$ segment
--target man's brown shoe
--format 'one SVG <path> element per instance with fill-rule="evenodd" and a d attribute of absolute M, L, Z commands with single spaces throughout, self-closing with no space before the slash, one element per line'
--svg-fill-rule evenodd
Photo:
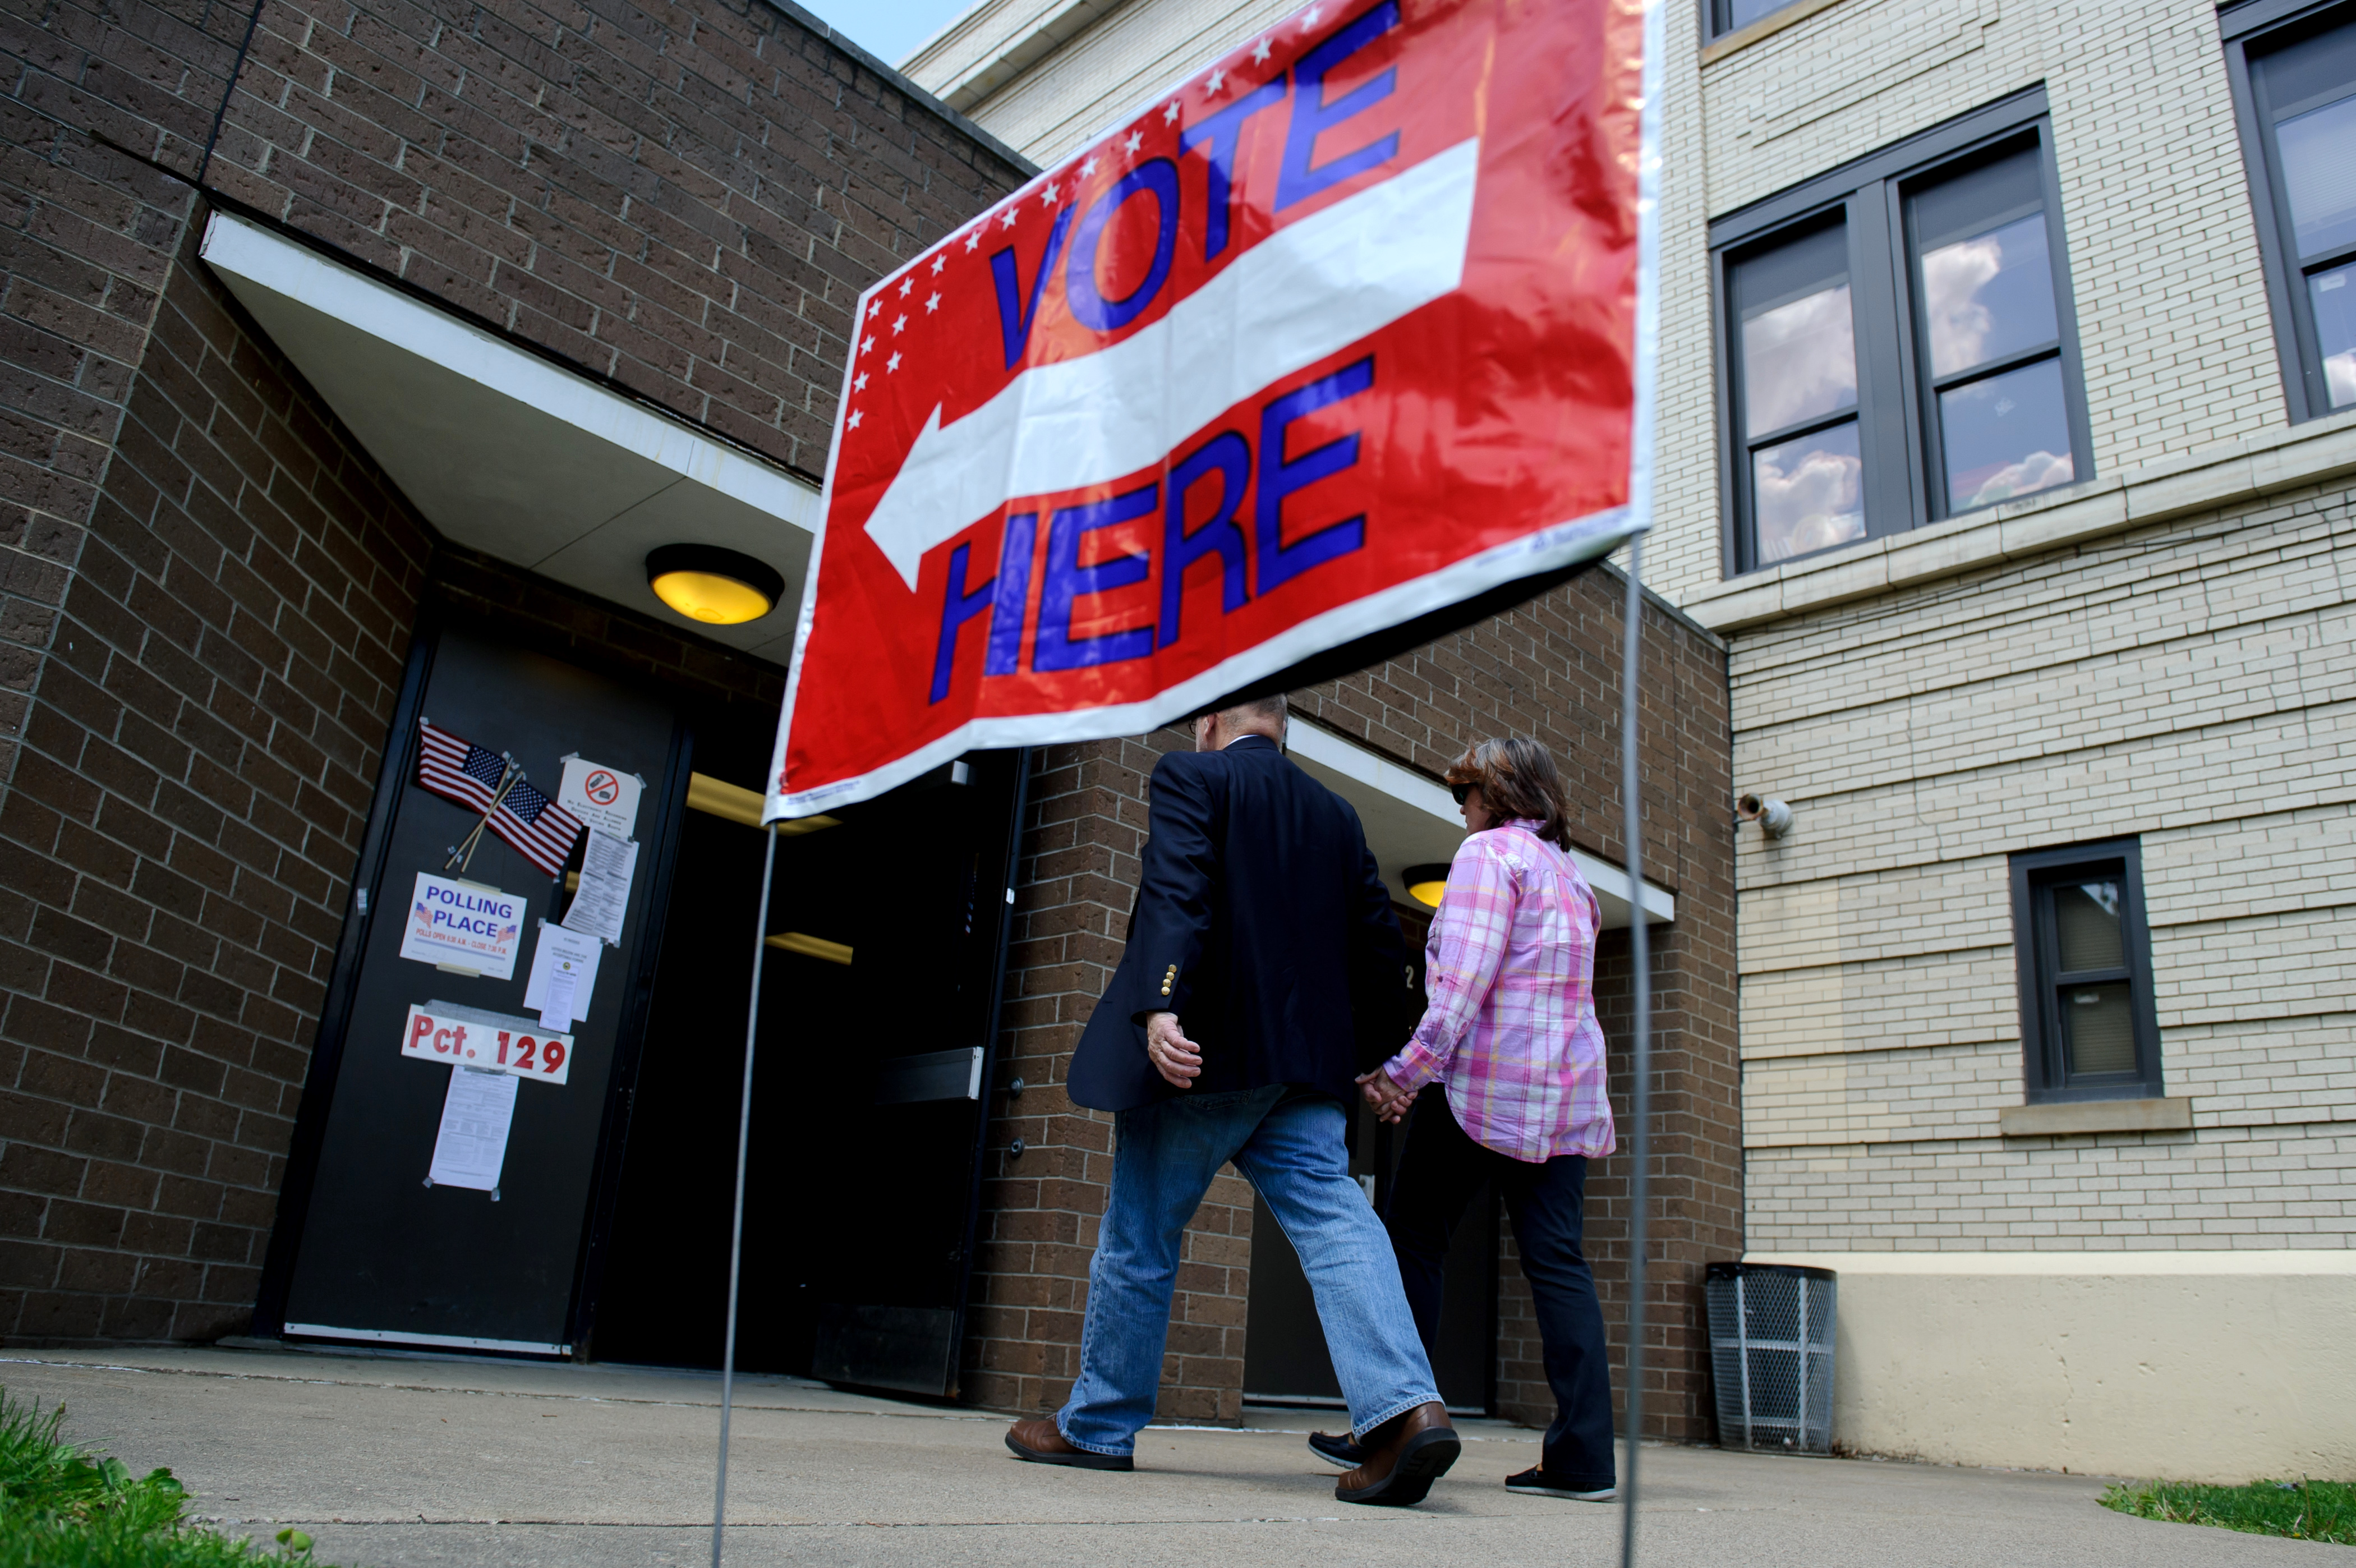
<path fill-rule="evenodd" d="M 1100 1454 L 1079 1448 L 1067 1442 L 1052 1418 L 1034 1418 L 1015 1423 L 1005 1435 L 1006 1445 L 1020 1459 L 1031 1462 L 1109 1471 L 1130 1471 L 1134 1468 L 1131 1455 Z"/>
<path fill-rule="evenodd" d="M 1336 1499 L 1351 1503 L 1408 1507 L 1422 1502 L 1435 1481 L 1448 1471 L 1459 1455 L 1462 1445 L 1441 1402 L 1435 1401 L 1420 1405 L 1367 1433 L 1361 1443 L 1368 1455 L 1364 1464 L 1340 1477 L 1335 1491 Z"/>

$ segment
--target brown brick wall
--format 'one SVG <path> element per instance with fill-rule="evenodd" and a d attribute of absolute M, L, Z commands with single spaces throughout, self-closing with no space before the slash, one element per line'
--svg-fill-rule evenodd
<path fill-rule="evenodd" d="M 1072 1107 L 1061 1089 L 1078 1034 L 1120 954 L 1143 834 L 1146 779 L 1156 757 L 1184 739 L 1171 728 L 1148 737 L 1044 749 L 1034 768 L 1009 971 L 1000 1080 L 1024 1079 L 1023 1098 L 998 1101 L 964 1386 L 969 1400 L 1030 1412 L 1058 1407 L 1075 1377 L 1087 1264 L 1109 1175 L 1110 1120 Z M 1648 1431 L 1686 1441 L 1707 1437 L 1706 1352 L 1697 1316 L 1701 1262 L 1740 1253 L 1739 1086 L 1734 1067 L 1732 843 L 1724 653 L 1708 635 L 1655 609 L 1645 618 L 1646 873 L 1679 897 L 1676 926 L 1655 929 L 1655 1144 Z M 1433 775 L 1472 737 L 1510 732 L 1537 735 L 1567 767 L 1578 839 L 1614 861 L 1622 858 L 1618 737 L 1622 578 L 1595 572 L 1521 608 L 1366 671 L 1293 696 L 1298 713 Z M 1159 1410 L 1167 1418 L 1232 1421 L 1239 1415 L 1251 1212 L 1248 1187 L 1225 1176 L 1191 1230 Z M 1535 1326 L 1506 1230 L 1501 1281 L 1498 1397 L 1504 1413 L 1540 1424 L 1551 1415 Z M 1598 1162 L 1590 1180 L 1589 1234 L 1617 1356 L 1624 1353 L 1627 1209 L 1625 1156 Z M 1625 1116 L 1630 980 L 1625 937 L 1608 938 L 1598 958 L 1598 1007 L 1613 1043 L 1612 1099 Z"/>
<path fill-rule="evenodd" d="M 431 541 L 370 466 L 232 315 L 187 251 L 170 267 L 117 440 L 59 608 L 0 821 L 12 870 L 0 898 L 1 1026 L 0 1222 L 7 1237 L 0 1334 L 16 1338 L 200 1338 L 241 1325 L 252 1303 L 312 1035 Z"/>
<path fill-rule="evenodd" d="M 13 871 L 0 895 L 0 1339 L 207 1338 L 245 1326 L 274 1212 L 295 1110 L 417 607 L 424 591 L 532 628 L 543 651 L 769 717 L 782 691 L 776 670 L 480 556 L 442 548 L 189 254 L 172 266 L 114 455 L 65 599 L 0 825 Z"/>
<path fill-rule="evenodd" d="M 351 5 L 62 2 L 0 17 L 0 1338 L 205 1337 L 244 1321 L 387 721 L 435 541 L 192 258 L 206 208 L 199 184 L 505 334 L 808 473 L 820 469 L 853 297 L 878 273 L 1011 187 L 1022 171 L 795 13 L 761 4 Z M 444 591 L 539 621 L 555 652 L 775 710 L 776 672 L 476 557 L 443 553 Z"/>
<path fill-rule="evenodd" d="M 896 87 L 858 57 L 765 0 L 425 3 L 267 0 L 209 173 L 210 187 L 453 306 L 809 477 L 822 475 L 858 290 L 1020 183 L 1028 171 Z"/>

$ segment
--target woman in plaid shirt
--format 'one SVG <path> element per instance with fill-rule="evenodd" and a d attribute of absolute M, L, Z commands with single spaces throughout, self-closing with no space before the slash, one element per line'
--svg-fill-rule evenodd
<path fill-rule="evenodd" d="M 1554 760 L 1536 740 L 1515 736 L 1478 742 L 1446 774 L 1469 831 L 1454 857 L 1428 943 L 1427 1010 L 1404 1048 L 1361 1081 L 1367 1099 L 1389 1120 L 1413 1111 L 1385 1217 L 1412 1312 L 1429 1354 L 1439 1328 L 1443 1261 L 1452 1229 L 1481 1186 L 1494 1181 L 1505 1199 L 1541 1327 L 1546 1371 L 1559 1408 L 1545 1437 L 1542 1464 L 1506 1480 L 1512 1491 L 1593 1501 L 1612 1498 L 1616 1484 L 1608 1359 L 1593 1275 L 1582 1250 L 1582 1197 L 1588 1160 L 1614 1151 L 1614 1126 L 1605 1090 L 1604 1041 L 1593 1009 L 1592 979 L 1600 912 L 1593 894 L 1569 855 L 1564 795 Z M 1435 1081 L 1442 1093 L 1417 1096 Z"/>

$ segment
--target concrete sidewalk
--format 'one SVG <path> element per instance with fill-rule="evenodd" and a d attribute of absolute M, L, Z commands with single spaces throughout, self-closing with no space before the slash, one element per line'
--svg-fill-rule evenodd
<path fill-rule="evenodd" d="M 357 1568 L 471 1564 L 623 1568 L 707 1561 L 718 1378 L 658 1369 L 213 1349 L 95 1354 L 27 1351 L 0 1357 L 0 1382 L 12 1396 L 66 1405 L 69 1434 L 102 1444 L 138 1472 L 166 1464 L 192 1488 L 198 1514 L 265 1538 L 288 1522 L 313 1534 L 321 1560 Z M 1281 1412 L 1247 1430 L 1150 1429 L 1132 1475 L 1083 1473 L 1015 1463 L 1001 1445 L 1006 1417 L 850 1395 L 795 1379 L 740 1379 L 730 1489 L 729 1563 L 1617 1563 L 1620 1509 L 1506 1494 L 1503 1477 L 1537 1461 L 1536 1434 L 1494 1422 L 1464 1422 L 1465 1455 L 1421 1508 L 1400 1511 L 1342 1506 L 1301 1438 L 1315 1418 Z M 2101 1478 L 1762 1456 L 1647 1446 L 1640 1561 L 1662 1568 L 1943 1568 L 1946 1565 L 2349 1563 L 2348 1549 L 2136 1520 L 2097 1507 Z"/>

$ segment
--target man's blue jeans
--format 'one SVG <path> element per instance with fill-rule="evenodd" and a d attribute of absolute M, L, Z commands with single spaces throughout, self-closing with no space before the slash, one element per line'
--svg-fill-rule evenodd
<path fill-rule="evenodd" d="M 1387 1237 L 1347 1166 L 1344 1107 L 1323 1095 L 1284 1100 L 1280 1087 L 1174 1099 L 1118 1113 L 1112 1189 L 1090 1270 L 1090 1291 L 1083 1330 L 1081 1375 L 1056 1422 L 1067 1442 L 1090 1452 L 1127 1455 L 1154 1412 L 1183 1232 L 1221 1166 L 1231 1160 L 1264 1199 L 1294 1247 L 1309 1281 L 1355 1434 L 1439 1398 Z"/>

